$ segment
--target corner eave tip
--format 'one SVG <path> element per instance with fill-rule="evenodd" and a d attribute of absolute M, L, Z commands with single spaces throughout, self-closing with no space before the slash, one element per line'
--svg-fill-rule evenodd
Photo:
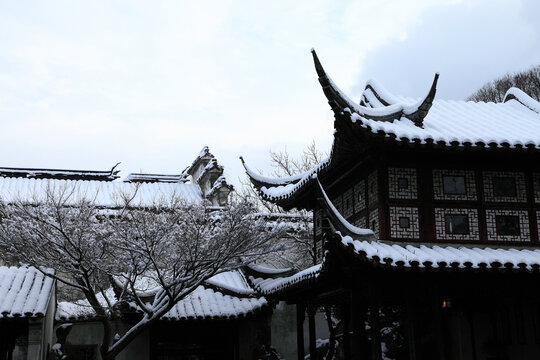
<path fill-rule="evenodd" d="M 313 58 L 316 71 L 319 78 L 323 78 L 327 77 L 326 73 L 320 62 L 315 50 L 313 48 L 311 51 Z"/>

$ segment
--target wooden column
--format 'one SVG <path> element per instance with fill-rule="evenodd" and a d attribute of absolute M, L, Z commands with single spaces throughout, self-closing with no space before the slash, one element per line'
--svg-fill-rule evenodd
<path fill-rule="evenodd" d="M 415 329 L 414 331 L 415 324 L 415 320 L 417 317 L 417 313 L 415 300 L 409 295 L 405 295 L 407 296 L 405 305 L 406 317 L 407 332 L 407 336 L 409 355 L 409 360 L 416 360 L 416 346 Z"/>
<path fill-rule="evenodd" d="M 307 309 L 308 317 L 309 339 L 309 343 L 310 359 L 312 360 L 316 360 L 317 358 L 316 340 L 315 321 L 315 314 L 316 308 L 311 304 L 309 304 Z"/>
<path fill-rule="evenodd" d="M 344 359 L 351 359 L 351 339 L 350 332 L 351 330 L 350 325 L 350 321 L 351 313 L 350 308 L 351 304 L 347 302 L 341 305 L 341 317 L 343 333 L 343 341 Z"/>
<path fill-rule="evenodd" d="M 305 305 L 299 302 L 296 306 L 296 311 L 297 333 L 297 352 L 298 360 L 304 360 L 305 353 L 304 342 L 304 331 L 303 324 L 305 316 Z"/>
<path fill-rule="evenodd" d="M 372 359 L 375 360 L 382 360 L 381 341 L 380 330 L 379 311 L 379 307 L 376 303 L 375 299 L 372 298 L 370 302 L 370 315 L 371 331 L 372 345 L 371 343 Z"/>
<path fill-rule="evenodd" d="M 367 334 L 365 329 L 366 313 L 366 308 L 364 300 L 362 299 L 358 288 L 353 288 L 351 291 L 351 305 L 350 303 L 352 332 L 353 333 L 351 359 L 368 359 L 370 351 L 367 338 Z"/>

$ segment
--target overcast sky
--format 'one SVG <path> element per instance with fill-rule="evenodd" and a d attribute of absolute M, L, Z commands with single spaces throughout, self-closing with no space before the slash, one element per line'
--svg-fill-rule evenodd
<path fill-rule="evenodd" d="M 234 184 L 243 173 L 237 156 L 242 155 L 253 168 L 269 171 L 269 150 L 286 150 L 295 155 L 314 140 L 322 150 L 328 150 L 332 140 L 332 115 L 317 80 L 309 50 L 314 47 L 327 71 L 337 84 L 357 101 L 367 79 L 374 78 L 395 94 L 417 97 L 426 94 L 435 72 L 441 73 L 438 89 L 438 98 L 464 99 L 484 83 L 504 73 L 518 71 L 540 63 L 540 2 L 535 0 L 407 1 L 362 0 L 356 1 L 171 1 L 0 1 L 0 166 L 14 167 L 63 168 L 106 170 L 119 161 L 123 176 L 131 172 L 180 173 L 206 144 L 226 168 L 226 172 Z"/>

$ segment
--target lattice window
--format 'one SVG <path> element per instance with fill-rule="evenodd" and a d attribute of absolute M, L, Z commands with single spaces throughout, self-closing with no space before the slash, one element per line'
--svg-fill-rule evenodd
<path fill-rule="evenodd" d="M 540 203 L 540 174 L 534 174 L 533 178 L 534 186 L 534 191 L 535 201 L 536 203 Z"/>
<path fill-rule="evenodd" d="M 395 199 L 417 199 L 417 176 L 416 169 L 410 168 L 388 168 L 388 180 L 389 188 L 388 186 L 389 197 Z"/>
<path fill-rule="evenodd" d="M 365 181 L 361 179 L 354 187 L 354 214 L 358 213 L 362 211 L 366 208 L 365 189 Z"/>
<path fill-rule="evenodd" d="M 479 234 L 478 211 L 475 209 L 451 208 L 435 208 L 435 222 L 437 239 L 442 240 L 450 240 L 465 241 L 469 240 L 476 241 L 480 239 Z"/>
<path fill-rule="evenodd" d="M 372 230 L 377 238 L 379 237 L 379 222 L 378 209 L 374 209 L 376 210 L 372 210 L 369 214 L 369 224 L 368 228 Z"/>
<path fill-rule="evenodd" d="M 526 202 L 526 191 L 524 175 L 522 173 L 506 172 L 484 172 L 483 175 L 485 199 L 486 201 L 501 202 Z"/>
<path fill-rule="evenodd" d="M 367 183 L 368 189 L 368 202 L 370 207 L 377 203 L 378 199 L 378 183 L 377 172 L 375 171 L 370 174 L 369 174 Z"/>
<path fill-rule="evenodd" d="M 437 200 L 476 200 L 477 198 L 474 173 L 472 170 L 433 170 L 433 182 L 434 198 Z"/>
<path fill-rule="evenodd" d="M 538 211 L 536 212 L 537 224 L 537 233 L 540 239 L 540 211 Z"/>
<path fill-rule="evenodd" d="M 346 219 L 350 218 L 353 214 L 354 213 L 353 204 L 353 190 L 354 189 L 350 188 L 343 194 L 342 204 L 343 206 L 343 210 L 342 214 Z"/>
<path fill-rule="evenodd" d="M 333 204 L 340 214 L 343 214 L 343 198 L 341 194 L 340 195 L 332 199 L 331 200 L 332 204 Z"/>
<path fill-rule="evenodd" d="M 417 239 L 420 237 L 419 224 L 418 209 L 413 207 L 390 207 L 390 230 L 392 238 L 398 238 Z"/>
<path fill-rule="evenodd" d="M 315 234 L 318 235 L 322 234 L 322 210 L 316 210 L 315 213 Z"/>
<path fill-rule="evenodd" d="M 523 210 L 486 210 L 486 222 L 487 226 L 488 240 L 493 241 L 530 241 L 529 220 L 527 211 Z"/>
<path fill-rule="evenodd" d="M 365 216 L 363 216 L 361 217 L 355 221 L 354 222 L 354 226 L 361 228 L 366 228 L 366 220 Z"/>

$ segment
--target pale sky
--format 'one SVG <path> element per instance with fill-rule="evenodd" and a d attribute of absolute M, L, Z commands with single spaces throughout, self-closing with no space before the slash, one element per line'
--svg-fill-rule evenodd
<path fill-rule="evenodd" d="M 126 176 L 129 172 L 180 173 L 206 144 L 224 166 L 229 179 L 236 184 L 243 173 L 238 157 L 242 154 L 251 167 L 269 171 L 269 150 L 286 150 L 297 155 L 314 140 L 324 152 L 329 149 L 332 141 L 332 114 L 318 83 L 309 49 L 314 47 L 330 76 L 351 98 L 358 100 L 366 80 L 373 77 L 395 94 L 416 97 L 424 95 L 436 71 L 441 73 L 438 89 L 438 98 L 464 99 L 484 83 L 498 76 L 540 64 L 540 1 L 509 1 L 486 0 L 408 1 L 363 0 L 355 1 L 169 1 L 0 1 L 0 166 L 106 170 L 121 160 L 121 175 Z"/>

